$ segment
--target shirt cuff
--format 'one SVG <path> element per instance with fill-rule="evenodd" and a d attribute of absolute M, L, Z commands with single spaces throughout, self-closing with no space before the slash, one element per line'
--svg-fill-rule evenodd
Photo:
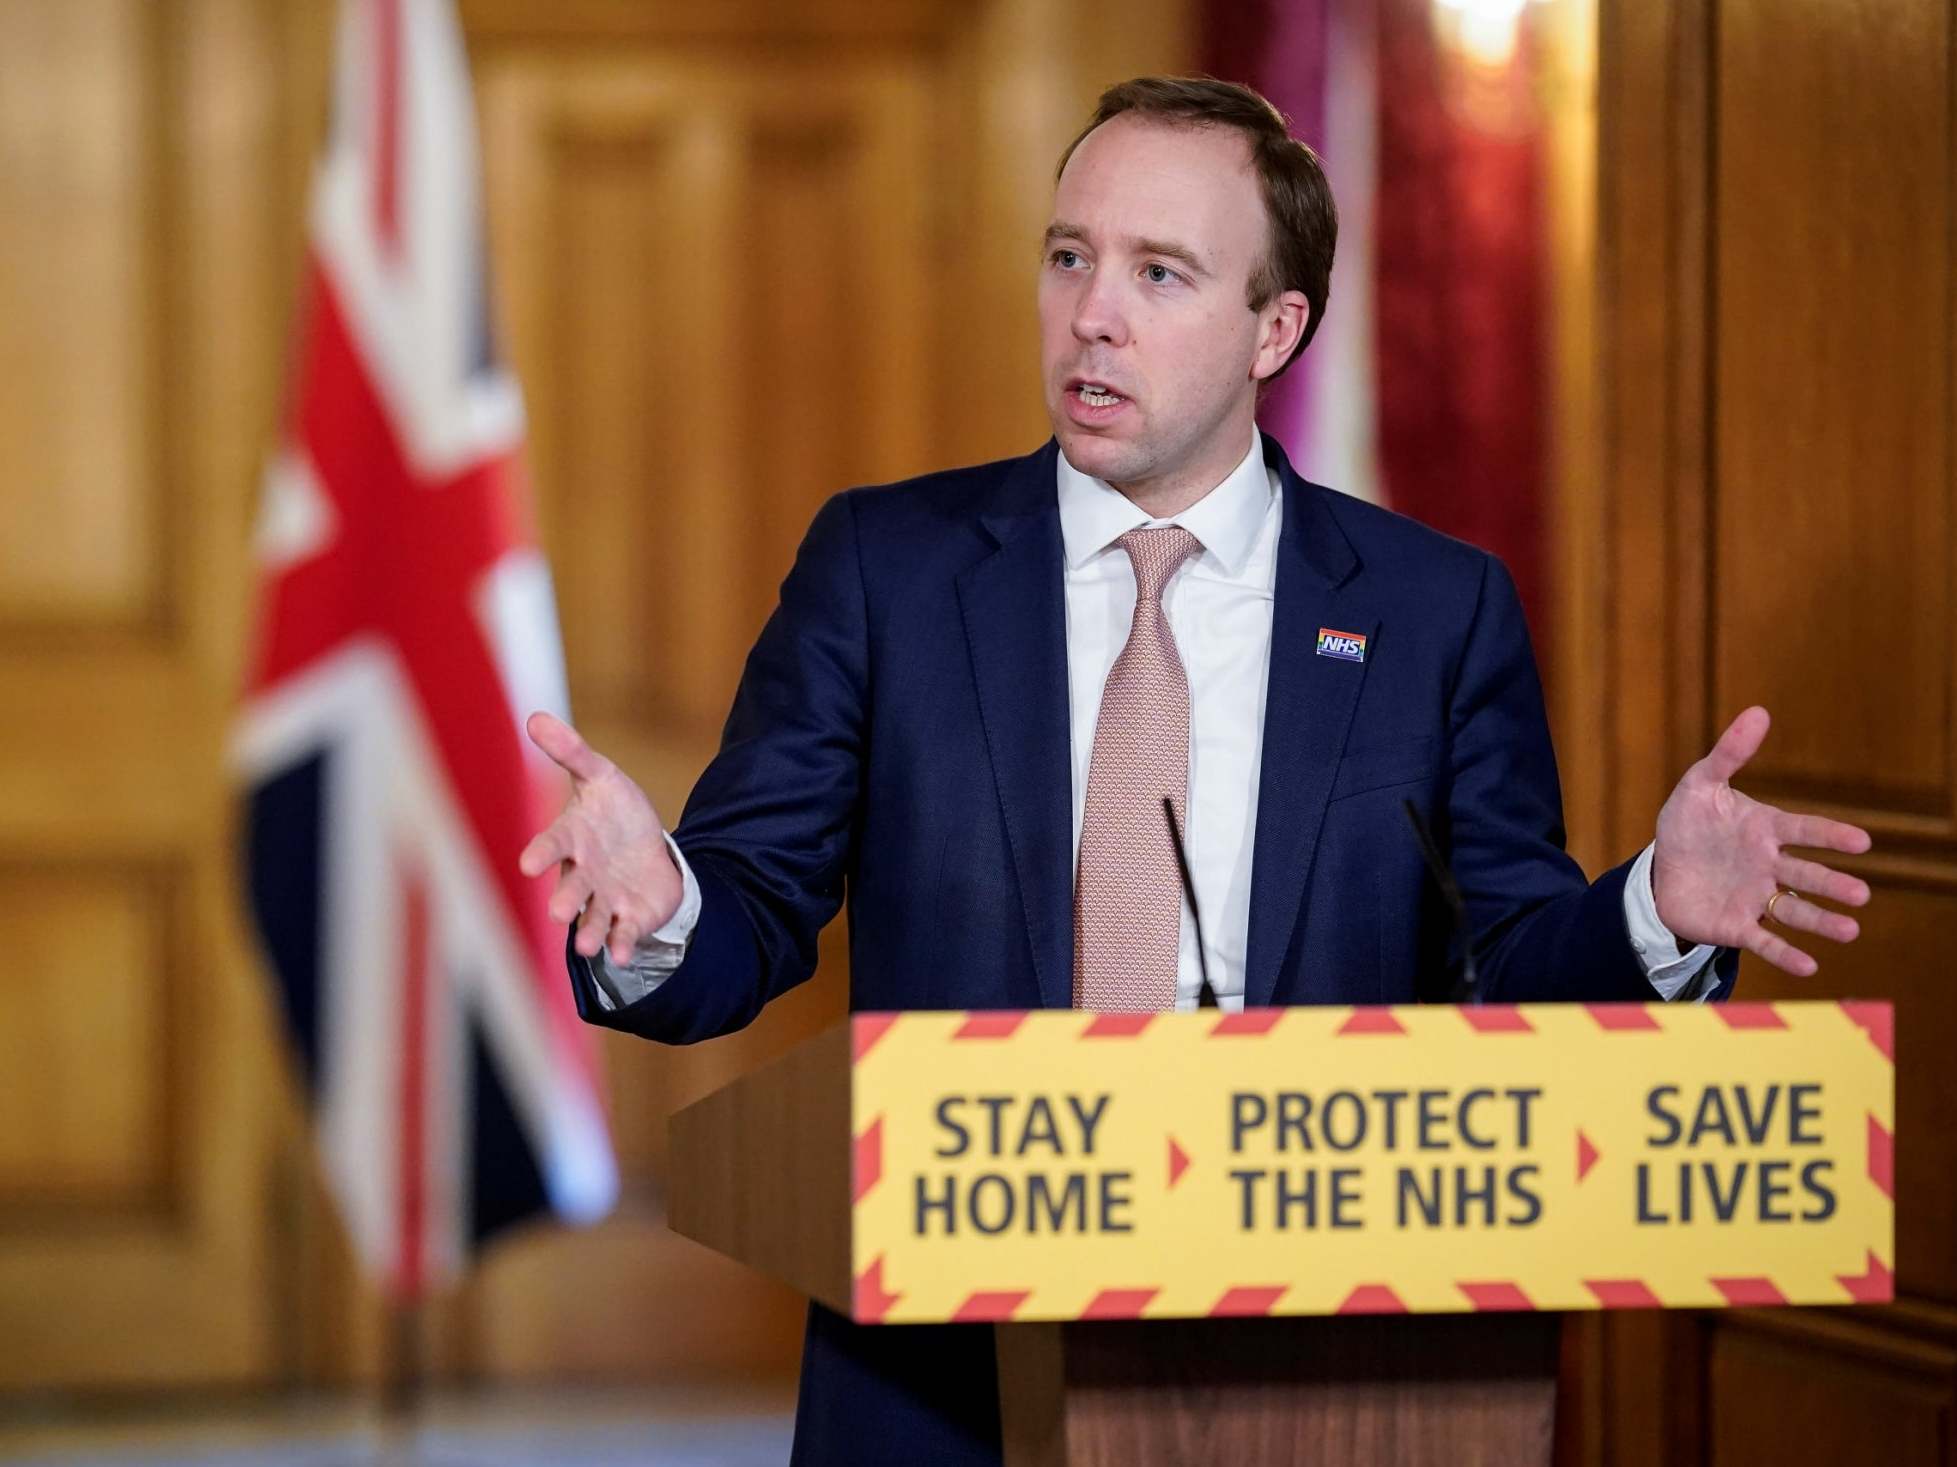
<path fill-rule="evenodd" d="M 700 914 L 701 895 L 696 876 L 670 834 L 664 835 L 665 843 L 682 877 L 683 889 L 680 905 L 662 927 L 640 938 L 629 962 L 622 967 L 612 961 L 608 948 L 601 947 L 596 957 L 584 958 L 601 1006 L 609 1010 L 625 1007 L 648 996 L 683 963 Z"/>
<path fill-rule="evenodd" d="M 1644 969 L 1645 975 L 1660 999 L 1667 1001 L 1703 1001 L 1718 985 L 1712 961 L 1718 950 L 1715 946 L 1701 944 L 1681 953 L 1676 937 L 1658 916 L 1651 874 L 1654 847 L 1647 844 L 1634 863 L 1624 885 L 1624 907 L 1629 940 Z"/>

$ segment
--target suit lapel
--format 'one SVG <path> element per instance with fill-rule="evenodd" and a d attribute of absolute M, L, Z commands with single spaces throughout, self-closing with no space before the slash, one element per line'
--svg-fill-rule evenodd
<path fill-rule="evenodd" d="M 957 591 L 974 672 L 986 744 L 994 772 L 1042 999 L 1047 1007 L 1069 1007 L 1072 999 L 1071 740 L 1065 630 L 1064 567 L 1055 478 L 1054 443 L 1019 462 L 980 519 L 998 548 L 958 576 Z"/>
<path fill-rule="evenodd" d="M 1347 584 L 1360 565 L 1325 502 L 1328 492 L 1299 479 L 1273 441 L 1265 438 L 1267 460 L 1279 470 L 1284 502 L 1275 584 L 1273 626 L 1253 858 L 1246 961 L 1246 1006 L 1269 1005 L 1299 917 L 1337 763 L 1346 743 L 1366 664 L 1316 654 L 1320 628 L 1360 634 L 1375 652 L 1378 617 Z"/>

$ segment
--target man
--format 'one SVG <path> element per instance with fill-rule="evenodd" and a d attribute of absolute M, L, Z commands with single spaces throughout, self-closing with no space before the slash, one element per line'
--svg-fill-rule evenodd
<path fill-rule="evenodd" d="M 1112 88 L 1061 166 L 1039 284 L 1044 388 L 1056 439 L 1029 457 L 839 496 L 819 512 L 748 664 L 718 753 L 670 837 L 640 791 L 564 724 L 538 714 L 531 736 L 573 776 L 570 805 L 523 855 L 526 874 L 560 870 L 552 913 L 575 926 L 568 961 L 585 1018 L 670 1043 L 736 1029 L 813 969 L 817 934 L 846 897 L 852 908 L 852 1008 L 1189 1007 L 1201 970 L 1176 873 L 1163 797 L 1186 832 L 1210 976 L 1224 1006 L 1407 1001 L 1439 993 L 1461 956 L 1399 809 L 1410 798 L 1435 828 L 1464 889 L 1486 998 L 1616 1000 L 1722 997 L 1741 946 L 1798 974 L 1815 964 L 1766 923 L 1847 942 L 1857 925 L 1795 891 L 1861 905 L 1864 883 L 1785 853 L 1786 845 L 1865 851 L 1861 830 L 1756 804 L 1728 784 L 1766 734 L 1765 710 L 1745 711 L 1670 795 L 1648 850 L 1589 885 L 1561 848 L 1560 798 L 1532 654 L 1511 580 L 1489 555 L 1301 480 L 1252 422 L 1258 392 L 1307 342 L 1325 306 L 1336 221 L 1322 171 L 1261 97 L 1223 82 L 1143 79 Z M 810 1314 L 794 1460 L 806 1463 L 997 1463 L 999 1452 L 992 1332 L 982 1327 L 857 1328 L 818 1306 Z"/>

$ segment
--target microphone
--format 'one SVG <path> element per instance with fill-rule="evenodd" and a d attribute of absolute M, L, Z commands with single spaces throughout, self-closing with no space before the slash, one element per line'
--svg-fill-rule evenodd
<path fill-rule="evenodd" d="M 1475 961 L 1474 943 L 1461 891 L 1426 822 L 1410 799 L 1402 798 L 1401 808 L 1413 832 L 1426 865 L 1442 895 L 1452 917 L 1463 955 L 1462 971 L 1451 992 L 1451 1002 L 1479 1005 L 1483 1002 Z"/>
<path fill-rule="evenodd" d="M 1197 948 L 1199 975 L 1198 1008 L 1217 1009 L 1218 1001 L 1207 972 L 1206 947 L 1191 870 L 1171 797 L 1165 795 L 1162 802 L 1185 898 L 1189 905 Z"/>

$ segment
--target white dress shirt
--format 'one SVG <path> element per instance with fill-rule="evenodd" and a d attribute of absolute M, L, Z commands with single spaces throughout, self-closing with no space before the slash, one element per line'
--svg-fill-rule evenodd
<path fill-rule="evenodd" d="M 1189 531 L 1203 546 L 1167 582 L 1161 600 L 1191 687 L 1190 767 L 1185 835 L 1192 879 L 1202 916 L 1208 976 L 1223 1010 L 1242 1008 L 1250 890 L 1282 498 L 1254 432 L 1251 446 L 1232 473 L 1194 505 L 1168 519 L 1152 519 L 1118 490 L 1075 469 L 1062 453 L 1055 457 L 1062 538 L 1071 735 L 1073 840 L 1078 855 L 1091 753 L 1103 687 L 1130 631 L 1136 595 L 1132 563 L 1116 541 L 1131 528 L 1176 524 Z M 1630 939 L 1658 998 L 1701 998 L 1714 985 L 1708 945 L 1682 952 L 1655 912 L 1648 846 L 1630 872 L 1623 895 Z M 668 844 L 684 878 L 682 905 L 666 925 L 641 941 L 629 965 L 620 968 L 603 951 L 590 965 L 603 999 L 621 1005 L 648 994 L 681 963 L 699 912 L 698 882 L 669 835 Z M 1202 974 L 1194 926 L 1185 903 L 1178 975 L 1178 1008 L 1195 1008 Z"/>

